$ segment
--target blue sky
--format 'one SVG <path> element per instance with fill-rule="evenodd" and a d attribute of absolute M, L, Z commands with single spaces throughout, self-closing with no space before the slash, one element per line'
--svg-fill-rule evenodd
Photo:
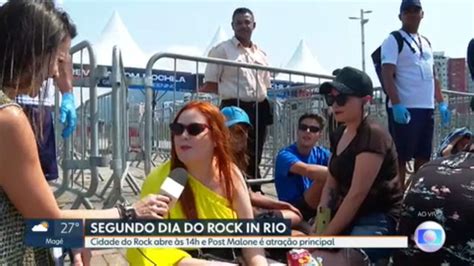
<path fill-rule="evenodd" d="M 361 68 L 360 25 L 358 21 L 348 19 L 349 16 L 358 16 L 361 8 L 374 11 L 366 16 L 370 21 L 365 25 L 366 45 L 366 67 L 369 74 L 375 76 L 369 55 L 386 37 L 391 31 L 400 27 L 398 17 L 400 1 L 387 0 L 343 1 L 334 0 L 290 1 L 275 0 L 219 1 L 167 1 L 151 0 L 125 1 L 121 0 L 113 1 L 63 0 L 64 7 L 71 15 L 78 27 L 79 35 L 75 41 L 87 39 L 94 44 L 114 10 L 118 11 L 132 36 L 141 48 L 147 53 L 158 52 L 175 45 L 196 46 L 202 50 L 206 48 L 218 27 L 222 26 L 229 37 L 233 34 L 230 25 L 232 11 L 236 8 L 244 6 L 249 8 L 254 12 L 257 25 L 253 38 L 256 43 L 267 52 L 271 65 L 282 66 L 290 59 L 300 40 L 304 39 L 323 67 L 330 71 L 338 67 L 349 65 Z M 426 0 L 422 2 L 425 15 L 420 31 L 424 35 L 429 38 L 435 51 L 445 51 L 449 57 L 465 57 L 467 44 L 474 34 L 474 0 Z"/>

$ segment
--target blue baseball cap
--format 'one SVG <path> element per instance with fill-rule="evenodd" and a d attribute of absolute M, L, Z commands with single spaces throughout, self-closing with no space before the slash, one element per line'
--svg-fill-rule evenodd
<path fill-rule="evenodd" d="M 420 9 L 422 8 L 420 0 L 403 0 L 400 6 L 400 13 L 401 13 L 405 10 L 412 6 L 419 7 Z"/>
<path fill-rule="evenodd" d="M 221 112 L 226 118 L 226 127 L 230 127 L 236 124 L 245 124 L 249 126 L 253 126 L 252 125 L 248 116 L 246 112 L 242 109 L 238 107 L 234 106 L 227 106 L 222 109 Z"/>

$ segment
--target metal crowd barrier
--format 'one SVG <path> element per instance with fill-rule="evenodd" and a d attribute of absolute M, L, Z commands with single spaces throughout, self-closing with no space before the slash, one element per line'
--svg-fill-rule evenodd
<path fill-rule="evenodd" d="M 281 116 L 273 115 L 273 125 L 269 128 L 269 132 L 264 149 L 264 153 L 262 157 L 261 170 L 262 179 L 249 181 L 250 183 L 259 182 L 269 182 L 273 180 L 273 169 L 274 159 L 279 149 L 293 141 L 298 117 L 306 112 L 311 112 L 321 113 L 323 106 L 320 95 L 317 94 L 317 88 L 322 80 L 330 80 L 334 77 L 325 75 L 265 66 L 256 64 L 238 63 L 233 61 L 211 58 L 190 56 L 168 53 L 159 53 L 152 56 L 147 64 L 145 77 L 143 81 L 146 90 L 145 111 L 145 132 L 144 145 L 145 173 L 148 174 L 151 170 L 153 159 L 153 153 L 159 152 L 163 146 L 169 147 L 170 136 L 167 127 L 174 115 L 185 102 L 176 100 L 176 78 L 173 90 L 173 99 L 170 115 L 159 117 L 159 112 L 163 112 L 167 109 L 155 109 L 153 103 L 154 98 L 153 93 L 152 73 L 153 67 L 158 60 L 167 58 L 173 60 L 175 76 L 177 69 L 177 60 L 192 61 L 196 66 L 196 73 L 199 73 L 199 66 L 203 63 L 209 63 L 235 67 L 238 74 L 240 68 L 247 68 L 255 71 L 257 78 L 260 71 L 268 71 L 274 81 L 277 75 L 288 75 L 288 88 L 270 90 L 271 94 L 268 98 L 273 105 L 272 112 L 281 114 Z M 207 99 L 218 104 L 220 100 L 215 96 Z M 196 90 L 201 85 L 196 74 Z M 198 98 L 203 94 L 196 92 L 192 99 Z M 256 108 L 257 125 L 259 110 Z M 296 84 L 294 77 L 300 77 Z M 243 88 L 237 87 L 238 94 Z M 253 127 L 258 130 L 258 125 Z M 159 135 L 165 136 L 164 140 Z"/>
<path fill-rule="evenodd" d="M 446 90 L 442 90 L 444 99 L 448 104 L 451 114 L 451 120 L 449 125 L 445 126 L 442 125 L 439 110 L 435 107 L 434 117 L 435 123 L 433 135 L 433 152 L 432 157 L 435 158 L 437 150 L 445 137 L 456 128 L 465 127 L 469 128 L 470 130 L 474 130 L 474 113 L 469 105 L 474 97 L 474 93 L 461 92 Z M 385 96 L 381 90 L 381 88 L 377 88 L 375 94 L 381 96 L 376 98 L 375 98 L 369 110 L 371 117 L 381 124 L 388 128 L 388 121 L 385 104 Z"/>
<path fill-rule="evenodd" d="M 64 192 L 69 191 L 77 195 L 76 199 L 72 205 L 73 209 L 78 208 L 82 204 L 87 208 L 91 209 L 93 206 L 89 199 L 92 196 L 96 193 L 99 182 L 99 176 L 98 167 L 106 165 L 107 159 L 99 154 L 98 143 L 97 96 L 97 84 L 100 77 L 97 70 L 96 59 L 94 52 L 90 43 L 84 40 L 70 49 L 71 56 L 79 55 L 81 60 L 81 71 L 84 65 L 82 62 L 84 50 L 88 52 L 88 61 L 89 69 L 92 74 L 87 78 L 82 77 L 78 80 L 74 82 L 74 86 L 79 86 L 81 93 L 81 101 L 82 103 L 83 88 L 88 86 L 90 95 L 90 103 L 87 110 L 80 108 L 78 115 L 78 128 L 72 137 L 62 143 L 63 147 L 63 156 L 60 162 L 62 169 L 63 176 L 58 188 L 54 193 L 56 197 L 60 197 Z M 90 180 L 88 188 L 85 184 L 85 170 L 90 170 Z M 74 188 L 74 184 L 78 182 L 81 178 L 80 188 Z M 58 114 L 59 102 L 56 98 L 56 114 Z M 58 120 L 58 115 L 56 115 L 56 125 L 59 125 Z M 58 126 L 55 131 L 59 133 Z M 90 117 L 85 117 L 87 112 Z M 90 136 L 86 132 L 90 130 Z"/>
<path fill-rule="evenodd" d="M 108 180 L 100 195 L 104 196 L 107 190 L 111 189 L 110 193 L 105 200 L 103 207 L 108 208 L 112 207 L 119 201 L 126 201 L 123 195 L 123 188 L 126 181 L 135 194 L 138 194 L 141 188 L 136 181 L 134 176 L 130 173 L 129 169 L 130 163 L 128 159 L 129 151 L 129 131 L 130 133 L 128 110 L 129 110 L 128 101 L 128 83 L 124 73 L 124 68 L 120 50 L 114 45 L 112 60 L 112 72 L 110 78 L 112 82 L 112 90 L 111 94 L 112 100 L 112 160 L 110 166 L 113 172 L 112 176 Z"/>
<path fill-rule="evenodd" d="M 77 109 L 78 121 L 76 130 L 70 138 L 64 141 L 59 140 L 61 127 L 58 120 L 59 108 L 59 97 L 56 98 L 56 129 L 59 154 L 63 153 L 59 158 L 62 171 L 61 184 L 52 184 L 58 187 L 54 193 L 57 198 L 61 196 L 66 192 L 72 192 L 76 197 L 71 208 L 78 208 L 82 205 L 89 209 L 95 208 L 90 199 L 95 196 L 104 199 L 104 208 L 113 206 L 116 202 L 125 200 L 122 195 L 123 187 L 126 182 L 135 194 L 139 194 L 140 188 L 133 175 L 129 172 L 129 147 L 130 135 L 124 132 L 129 132 L 128 105 L 127 101 L 128 89 L 121 57 L 119 50 L 114 47 L 113 53 L 112 72 L 109 77 L 105 68 L 97 66 L 93 49 L 89 42 L 84 41 L 71 48 L 71 56 L 80 56 L 80 70 L 81 76 L 74 80 L 74 88 L 81 92 L 78 100 L 80 104 Z M 108 77 L 112 85 L 112 92 L 98 96 L 97 87 L 100 80 Z M 99 192 L 99 185 L 104 179 L 99 172 L 99 167 L 112 169 L 112 174 Z M 85 49 L 89 57 L 83 60 Z M 85 70 L 89 72 L 88 78 L 83 76 Z M 83 99 L 89 94 L 89 100 Z"/>
<path fill-rule="evenodd" d="M 171 148 L 170 140 L 171 136 L 168 129 L 168 124 L 174 118 L 174 114 L 188 101 L 176 99 L 176 82 L 173 89 L 173 101 L 171 105 L 159 107 L 150 103 L 154 100 L 151 76 L 153 66 L 161 59 L 172 59 L 174 63 L 174 73 L 177 73 L 177 60 L 190 61 L 196 64 L 196 73 L 199 73 L 199 66 L 203 63 L 210 63 L 241 68 L 248 68 L 254 70 L 258 78 L 258 71 L 267 71 L 271 73 L 272 80 L 276 80 L 277 75 L 286 74 L 290 85 L 279 88 L 268 89 L 268 98 L 271 102 L 274 115 L 273 125 L 268 127 L 268 133 L 260 166 L 260 170 L 263 178 L 259 180 L 248 180 L 249 183 L 261 183 L 273 180 L 274 160 L 279 150 L 295 141 L 296 137 L 297 120 L 303 114 L 309 112 L 317 113 L 328 119 L 329 109 L 323 101 L 322 97 L 318 93 L 318 88 L 322 81 L 330 80 L 334 77 L 317 74 L 278 68 L 255 65 L 219 59 L 203 57 L 198 57 L 167 53 L 159 53 L 152 56 L 148 62 L 144 84 L 146 89 L 144 146 L 145 172 L 149 173 L 154 161 L 159 157 L 165 159 Z M 473 93 L 464 93 L 449 91 L 443 91 L 453 113 L 451 124 L 447 127 L 441 127 L 439 112 L 435 109 L 435 128 L 433 142 L 433 152 L 435 153 L 442 139 L 455 128 L 465 126 L 474 129 L 474 116 L 469 106 Z M 372 104 L 366 109 L 372 118 L 388 128 L 388 122 L 385 104 L 385 96 L 380 87 L 375 89 Z M 329 146 L 328 130 L 324 130 L 319 145 Z M 215 95 L 207 99 L 219 105 L 219 99 Z M 193 93 L 192 99 L 205 95 L 197 91 Z M 299 78 L 299 82 L 291 84 L 294 76 Z M 202 85 L 196 76 L 196 88 Z M 328 125 L 335 121 L 326 121 Z"/>
<path fill-rule="evenodd" d="M 435 128 L 433 142 L 433 148 L 434 154 L 439 147 L 442 140 L 451 132 L 456 128 L 465 127 L 469 128 L 472 132 L 474 129 L 474 112 L 471 108 L 470 104 L 474 97 L 474 93 L 460 92 L 445 90 L 443 90 L 444 97 L 447 102 L 452 115 L 450 124 L 448 127 L 444 127 L 441 125 L 441 121 L 438 109 L 435 110 Z"/>
<path fill-rule="evenodd" d="M 112 92 L 97 97 L 97 86 L 99 79 L 107 76 L 104 70 L 96 65 L 94 52 L 88 42 L 82 42 L 71 49 L 71 54 L 81 54 L 85 48 L 89 52 L 89 78 L 81 78 L 75 81 L 75 87 L 80 86 L 82 96 L 82 87 L 89 88 L 91 98 L 87 101 L 81 100 L 81 105 L 78 109 L 79 119 L 78 128 L 72 138 L 64 143 L 64 154 L 62 162 L 63 180 L 54 194 L 58 197 L 68 189 L 77 195 L 72 208 L 77 208 L 82 204 L 87 208 L 93 208 L 90 199 L 94 195 L 104 199 L 104 207 L 113 206 L 116 202 L 125 200 L 122 195 L 126 183 L 136 195 L 140 192 L 140 187 L 128 169 L 134 161 L 137 167 L 144 161 L 145 175 L 150 172 L 154 162 L 168 159 L 171 151 L 171 136 L 168 126 L 181 107 L 189 101 L 197 99 L 212 102 L 219 106 L 220 100 L 217 95 L 197 92 L 202 83 L 195 74 L 196 91 L 178 96 L 177 79 L 178 60 L 191 61 L 196 65 L 196 74 L 200 74 L 199 68 L 204 63 L 218 64 L 235 67 L 237 72 L 240 68 L 248 68 L 254 70 L 257 76 L 260 71 L 269 71 L 272 81 L 285 79 L 287 85 L 274 86 L 268 90 L 268 99 L 271 103 L 273 115 L 273 125 L 269 126 L 260 168 L 261 179 L 247 181 L 251 183 L 264 183 L 273 181 L 274 173 L 274 161 L 278 151 L 296 140 L 298 117 L 307 112 L 317 113 L 328 119 L 329 109 L 318 92 L 320 83 L 334 77 L 310 73 L 204 57 L 198 57 L 167 53 L 159 53 L 152 56 L 148 62 L 144 78 L 128 79 L 125 74 L 120 52 L 115 46 L 113 51 L 112 74 L 108 77 L 112 86 Z M 434 152 L 444 136 L 457 127 L 466 126 L 474 130 L 474 115 L 469 106 L 470 101 L 474 94 L 444 91 L 445 96 L 453 113 L 452 122 L 449 128 L 440 127 L 438 111 L 434 112 L 436 124 L 433 143 Z M 153 87 L 152 74 L 153 66 L 161 59 L 172 59 L 174 63 L 174 85 L 171 91 L 164 92 L 160 95 Z M 380 90 L 376 90 L 372 104 L 368 109 L 370 115 L 383 125 L 387 125 L 384 95 Z M 127 102 L 129 85 L 142 84 L 145 88 L 145 103 L 132 105 Z M 103 180 L 98 171 L 98 167 L 111 167 L 112 174 L 98 193 L 99 182 Z M 329 146 L 328 130 L 323 130 L 319 145 Z M 163 103 L 159 98 L 169 92 L 173 93 L 171 102 Z M 90 185 L 85 187 L 84 176 L 86 170 L 90 170 Z M 335 121 L 326 121 L 327 126 Z M 73 187 L 79 183 L 79 189 Z"/>

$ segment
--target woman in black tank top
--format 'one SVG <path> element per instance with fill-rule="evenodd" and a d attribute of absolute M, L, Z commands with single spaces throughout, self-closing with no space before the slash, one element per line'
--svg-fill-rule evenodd
<path fill-rule="evenodd" d="M 373 91 L 372 83 L 369 77 L 362 71 L 349 67 L 345 67 L 338 74 L 333 82 L 327 82 L 321 85 L 319 93 L 324 94 L 328 106 L 332 106 L 335 120 L 344 124 L 330 136 L 332 156 L 329 165 L 329 174 L 323 192 L 320 207 L 331 209 L 332 218 L 325 228 L 319 228 L 318 231 L 325 235 L 389 235 L 394 233 L 401 206 L 402 190 L 398 177 L 397 168 L 397 156 L 394 144 L 386 129 L 365 117 L 364 106 L 370 101 Z M 365 249 L 372 263 L 388 262 L 391 250 L 383 249 Z"/>

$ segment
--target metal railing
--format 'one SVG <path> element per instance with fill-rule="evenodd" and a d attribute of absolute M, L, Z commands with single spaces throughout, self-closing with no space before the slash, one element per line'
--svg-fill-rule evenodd
<path fill-rule="evenodd" d="M 320 114 L 328 118 L 328 109 L 318 91 L 321 81 L 332 80 L 332 76 L 321 75 L 317 74 L 211 58 L 190 56 L 167 53 L 159 53 L 152 56 L 148 62 L 145 77 L 129 79 L 125 76 L 120 51 L 114 47 L 111 75 L 107 76 L 101 67 L 96 66 L 94 52 L 88 42 L 82 42 L 71 49 L 72 54 L 82 54 L 84 49 L 89 52 L 90 77 L 77 79 L 74 85 L 89 88 L 90 100 L 83 102 L 78 109 L 79 117 L 78 128 L 72 138 L 64 143 L 64 154 L 62 159 L 63 179 L 54 195 L 59 196 L 67 190 L 78 194 L 72 208 L 77 208 L 82 204 L 87 208 L 93 208 L 89 198 L 95 195 L 104 200 L 104 207 L 110 207 L 118 201 L 126 200 L 121 196 L 126 183 L 136 195 L 141 189 L 128 169 L 135 160 L 138 168 L 143 159 L 145 175 L 149 173 L 155 161 L 162 161 L 170 157 L 171 145 L 171 136 L 168 126 L 180 108 L 190 100 L 198 99 L 212 102 L 219 106 L 220 100 L 217 95 L 201 93 L 197 89 L 203 84 L 199 77 L 199 68 L 203 63 L 216 64 L 233 67 L 238 71 L 242 68 L 252 69 L 258 77 L 259 70 L 270 72 L 274 85 L 281 81 L 281 77 L 286 75 L 285 86 L 275 86 L 268 90 L 268 98 L 271 103 L 273 115 L 273 125 L 269 126 L 262 159 L 260 166 L 261 179 L 249 182 L 272 182 L 274 175 L 274 160 L 279 150 L 295 141 L 298 118 L 303 114 L 309 112 Z M 185 97 L 179 94 L 176 78 L 172 89 L 172 101 L 167 104 L 159 104 L 152 78 L 153 66 L 162 59 L 172 59 L 174 63 L 174 75 L 177 76 L 178 60 L 190 61 L 196 64 L 195 90 Z M 474 94 L 443 91 L 453 114 L 451 126 L 447 128 L 440 127 L 439 113 L 435 112 L 435 129 L 433 142 L 434 152 L 444 136 L 457 127 L 466 126 L 474 130 L 474 114 L 468 106 Z M 387 119 L 383 94 L 376 91 L 377 96 L 368 110 L 372 116 L 382 124 L 387 125 Z M 127 102 L 130 84 L 145 86 L 145 101 L 144 105 Z M 112 92 L 99 96 L 97 94 L 98 79 L 108 77 L 112 86 Z M 103 185 L 100 194 L 97 190 L 103 178 L 98 171 L 98 167 L 110 167 L 112 174 Z M 325 129 L 318 144 L 328 146 L 328 133 Z M 90 170 L 90 186 L 84 186 L 84 170 Z M 82 177 L 80 189 L 74 187 Z M 138 110 L 139 115 L 132 115 L 130 110 Z"/>
<path fill-rule="evenodd" d="M 112 159 L 110 166 L 113 172 L 102 191 L 101 196 L 104 196 L 108 188 L 112 185 L 110 193 L 104 202 L 103 208 L 109 208 L 113 206 L 119 201 L 127 201 L 123 196 L 123 189 L 125 180 L 136 195 L 141 189 L 134 177 L 129 171 L 130 162 L 128 162 L 129 146 L 129 135 L 128 98 L 128 82 L 125 77 L 121 53 L 117 46 L 114 45 L 112 59 L 112 72 L 110 77 L 112 86 L 111 98 L 112 98 Z"/>
<path fill-rule="evenodd" d="M 236 68 L 238 76 L 241 68 L 252 69 L 255 73 L 257 78 L 259 71 L 271 72 L 271 77 L 275 78 L 277 74 L 284 74 L 288 75 L 288 82 L 293 83 L 292 77 L 303 77 L 302 82 L 298 82 L 304 86 L 299 86 L 292 89 L 283 89 L 279 91 L 275 90 L 276 94 L 270 98 L 274 104 L 281 107 L 273 108 L 272 112 L 288 112 L 293 109 L 284 108 L 292 101 L 297 101 L 296 106 L 292 121 L 289 125 L 294 126 L 298 116 L 305 112 L 312 111 L 320 111 L 319 109 L 323 107 L 321 98 L 317 93 L 316 89 L 322 80 L 332 80 L 332 76 L 265 66 L 256 64 L 240 63 L 234 61 L 204 57 L 199 57 L 167 53 L 159 53 L 152 56 L 147 63 L 146 72 L 143 82 L 146 90 L 145 111 L 145 140 L 144 144 L 145 164 L 145 173 L 149 173 L 151 170 L 153 154 L 156 150 L 156 144 L 154 150 L 153 132 L 154 124 L 153 115 L 154 111 L 152 102 L 153 98 L 153 90 L 152 73 L 153 67 L 158 60 L 166 58 L 174 60 L 174 73 L 176 73 L 177 60 L 192 61 L 196 66 L 196 73 L 199 73 L 199 64 L 204 63 L 217 64 Z M 273 180 L 273 171 L 274 158 L 281 145 L 288 144 L 288 141 L 282 142 L 282 138 L 287 140 L 291 138 L 291 132 L 289 136 L 283 137 L 284 132 L 275 128 L 280 123 L 284 122 L 277 116 L 273 116 L 274 121 L 273 125 L 270 129 L 269 140 L 266 144 L 266 151 L 271 150 L 263 154 L 262 162 L 265 169 L 262 177 L 264 178 L 255 182 L 265 182 Z M 176 107 L 176 80 L 173 92 L 173 107 Z M 257 107 L 256 114 L 256 125 L 253 127 L 258 130 L 258 123 L 264 121 L 258 121 L 259 111 Z M 199 80 L 196 75 L 196 91 L 200 85 Z M 316 81 L 314 85 L 306 82 L 307 80 Z M 283 101 L 284 97 L 290 97 L 289 102 Z M 291 129 L 285 127 L 292 132 L 296 129 L 296 126 Z M 238 94 L 242 88 L 236 88 Z M 283 93 L 283 97 L 278 94 L 278 92 Z M 259 83 L 257 79 L 257 91 Z M 284 106 L 279 106 L 282 102 Z M 170 117 L 174 117 L 174 112 Z M 254 101 L 257 102 L 256 96 Z"/>
<path fill-rule="evenodd" d="M 85 80 L 82 76 L 79 81 L 81 94 L 81 99 L 84 85 L 89 87 L 90 99 L 89 109 L 90 117 L 86 120 L 85 109 L 79 109 L 79 127 L 73 136 L 63 142 L 63 158 L 61 161 L 63 175 L 62 182 L 54 193 L 56 197 L 60 197 L 64 192 L 69 191 L 74 193 L 78 196 L 72 205 L 72 209 L 77 208 L 82 204 L 87 208 L 94 208 L 89 198 L 95 194 L 97 190 L 99 182 L 99 173 L 97 167 L 102 166 L 106 163 L 106 158 L 99 156 L 98 141 L 97 98 L 97 83 L 99 78 L 96 74 L 97 67 L 95 54 L 90 43 L 86 41 L 82 41 L 70 49 L 71 56 L 79 55 L 81 59 L 81 70 L 83 65 L 82 62 L 84 49 L 88 54 L 88 65 L 92 74 Z M 90 180 L 88 188 L 85 185 L 85 181 L 84 170 L 90 170 Z M 72 185 L 80 178 L 82 179 L 81 188 L 77 189 Z M 90 138 L 87 138 L 86 129 L 90 129 Z M 76 149 L 76 143 L 80 143 L 80 150 Z M 56 104 L 56 114 L 58 113 L 59 104 Z M 58 121 L 58 114 L 56 118 Z"/>

